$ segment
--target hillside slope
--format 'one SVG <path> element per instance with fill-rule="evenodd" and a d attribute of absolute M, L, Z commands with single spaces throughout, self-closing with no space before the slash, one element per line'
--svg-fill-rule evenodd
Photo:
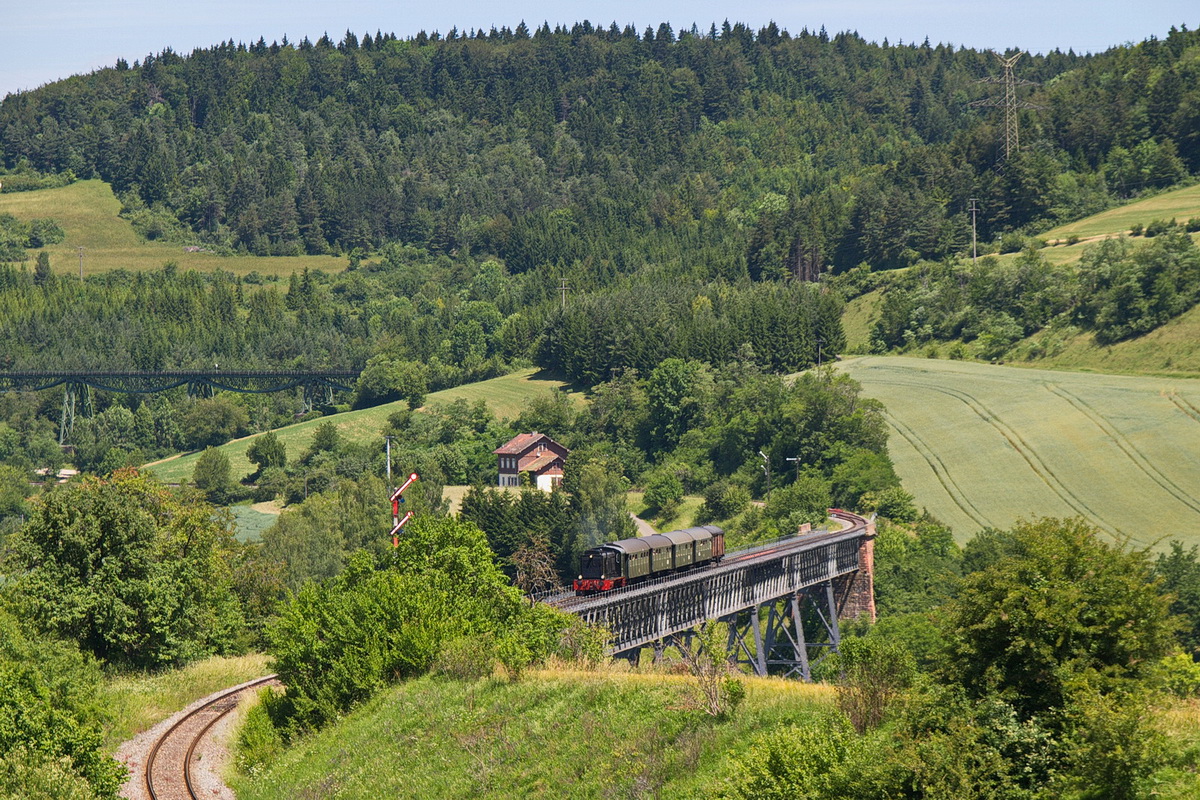
<path fill-rule="evenodd" d="M 120 217 L 121 205 L 109 183 L 99 180 L 84 180 L 64 187 L 0 194 L 0 213 L 8 213 L 23 221 L 35 218 L 51 218 L 56 220 L 66 233 L 65 241 L 45 248 L 55 272 L 79 274 L 79 247 L 84 248 L 83 271 L 88 275 L 119 269 L 141 271 L 161 268 L 169 260 L 183 268 L 209 271 L 219 269 L 243 275 L 253 271 L 266 275 L 287 275 L 307 268 L 339 271 L 346 266 L 347 258 L 338 256 L 307 256 L 285 257 L 237 255 L 223 256 L 207 252 L 188 252 L 182 245 L 142 239 L 127 219 Z"/>
<path fill-rule="evenodd" d="M 543 377 L 533 369 L 526 369 L 501 377 L 431 393 L 426 396 L 425 404 L 452 403 L 461 398 L 472 404 L 482 399 L 498 418 L 515 417 L 529 399 L 539 393 L 567 387 L 563 382 Z M 290 425 L 276 430 L 279 440 L 286 446 L 289 459 L 299 456 L 309 445 L 318 425 L 331 420 L 345 439 L 356 442 L 381 440 L 382 430 L 389 416 L 408 405 L 405 400 Z M 143 465 L 163 481 L 174 483 L 191 478 L 199 453 L 188 453 Z M 229 459 L 233 470 L 233 479 L 238 480 L 253 472 L 255 467 L 246 457 L 249 446 L 260 433 L 229 442 L 219 447 Z"/>
<path fill-rule="evenodd" d="M 985 527 L 1006 528 L 1019 518 L 1038 516 L 1080 516 L 1115 536 L 1128 536 L 1135 544 L 1148 545 L 1170 537 L 1200 544 L 1200 381 L 1175 378 L 1124 377 L 1023 369 L 968 362 L 892 357 L 866 357 L 845 360 L 839 367 L 863 384 L 864 393 L 885 403 L 891 432 L 889 450 L 904 484 L 922 506 L 952 526 L 961 541 Z"/>
<path fill-rule="evenodd" d="M 659 674 L 617 674 L 544 671 L 515 684 L 492 679 L 465 684 L 437 678 L 423 678 L 394 687 L 334 725 L 285 753 L 268 771 L 252 780 L 240 775 L 230 782 L 242 800 L 309 797 L 499 798 L 560 797 L 587 798 L 632 797 L 683 798 L 710 796 L 728 774 L 731 756 L 746 750 L 757 732 L 819 713 L 832 705 L 832 688 L 776 679 L 747 679 L 747 699 L 731 720 L 716 721 L 682 707 L 689 679 Z"/>

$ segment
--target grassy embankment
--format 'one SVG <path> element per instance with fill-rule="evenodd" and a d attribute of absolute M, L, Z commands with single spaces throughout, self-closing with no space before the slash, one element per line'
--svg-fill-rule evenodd
<path fill-rule="evenodd" d="M 524 369 L 502 377 L 431 393 L 426 398 L 426 406 L 436 403 L 451 403 L 461 398 L 472 404 L 480 400 L 485 402 L 498 418 L 513 418 L 520 412 L 530 397 L 540 392 L 567 387 L 563 382 L 542 377 L 533 369 Z M 289 459 L 297 458 L 308 446 L 318 426 L 328 420 L 335 423 L 341 435 L 348 440 L 362 442 L 381 439 L 381 432 L 389 416 L 407 406 L 405 401 L 392 403 L 303 422 L 277 429 L 276 434 L 286 447 Z M 170 457 L 144 466 L 165 482 L 176 482 L 191 478 L 198 452 Z M 254 471 L 254 466 L 247 460 L 246 453 L 251 443 L 258 434 L 228 442 L 220 447 L 231 461 L 233 477 L 238 480 Z"/>
<path fill-rule="evenodd" d="M 79 264 L 78 247 L 85 247 L 83 266 L 85 275 L 120 269 L 139 271 L 159 269 L 168 261 L 174 261 L 180 268 L 206 271 L 223 270 L 243 275 L 255 271 L 262 275 L 289 275 L 305 268 L 339 272 L 349 263 L 345 257 L 336 256 L 259 257 L 255 256 L 223 256 L 210 253 L 186 253 L 183 245 L 145 241 L 137 234 L 128 220 L 119 217 L 121 203 L 114 195 L 110 185 L 100 180 L 86 180 L 61 188 L 0 194 L 0 213 L 9 213 L 24 221 L 34 218 L 54 218 L 67 234 L 64 242 L 44 248 L 50 257 L 52 269 L 58 273 L 78 274 Z"/>
<path fill-rule="evenodd" d="M 227 779 L 241 800 L 280 800 L 301 797 L 396 797 L 445 800 L 457 798 L 605 798 L 622 797 L 689 798 L 722 796 L 736 764 L 761 733 L 835 711 L 832 687 L 778 679 L 746 678 L 747 699 L 732 717 L 718 721 L 682 707 L 690 678 L 654 673 L 547 671 L 533 672 L 519 683 L 490 679 L 468 684 L 428 677 L 393 687 L 328 729 L 299 743 L 258 776 L 232 775 Z M 1193 701 L 1175 701 L 1158 713 L 1156 722 L 1177 748 L 1196 746 L 1200 707 Z M 1163 772 L 1163 796 L 1183 797 Z M 1178 786 L 1192 786 L 1192 777 L 1180 775 Z"/>
<path fill-rule="evenodd" d="M 110 713 L 110 721 L 105 733 L 104 749 L 111 753 L 122 742 L 148 729 L 195 701 L 217 691 L 269 674 L 268 656 L 261 654 L 251 654 L 239 657 L 212 657 L 180 669 L 155 674 L 118 676 L 106 682 L 102 690 L 102 704 Z"/>
<path fill-rule="evenodd" d="M 893 357 L 848 358 L 839 367 L 862 383 L 865 394 L 884 402 L 891 431 L 889 449 L 904 484 L 922 506 L 953 527 L 960 541 L 985 527 L 1007 528 L 1021 516 L 1080 516 L 1116 536 L 1129 536 L 1136 545 L 1152 544 L 1165 537 L 1200 544 L 1200 386 L 1200 382 L 1178 379 L 1100 375 L 1023 369 L 970 362 Z"/>
<path fill-rule="evenodd" d="M 632 797 L 687 798 L 710 795 L 729 771 L 730 754 L 743 753 L 756 733 L 831 708 L 833 695 L 828 687 L 778 679 L 746 679 L 747 699 L 731 719 L 719 721 L 682 707 L 691 679 L 675 675 L 569 671 L 537 671 L 518 683 L 492 679 L 465 684 L 438 678 L 422 678 L 391 688 L 337 724 L 294 747 L 259 777 L 232 776 L 231 783 L 242 800 L 307 797 L 504 798 L 553 797 Z"/>

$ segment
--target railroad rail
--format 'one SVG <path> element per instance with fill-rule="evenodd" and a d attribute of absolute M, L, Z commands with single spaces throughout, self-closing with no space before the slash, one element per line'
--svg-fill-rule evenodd
<path fill-rule="evenodd" d="M 763 676 L 775 667 L 810 678 L 813 659 L 837 648 L 840 638 L 838 619 L 846 610 L 873 615 L 873 522 L 848 512 L 833 510 L 830 517 L 844 524 L 843 529 L 799 535 L 728 554 L 721 564 L 673 575 L 597 595 L 581 597 L 561 591 L 538 599 L 610 631 L 609 653 L 635 655 L 641 647 L 652 644 L 660 651 L 669 638 L 684 635 L 709 619 L 730 622 L 730 643 L 741 661 Z M 818 633 L 818 639 L 806 638 L 805 625 Z"/>
<path fill-rule="evenodd" d="M 196 748 L 210 729 L 226 715 L 236 708 L 243 694 L 277 682 L 277 675 L 272 674 L 231 689 L 184 715 L 162 734 L 149 751 L 144 772 L 145 786 L 151 800 L 199 800 L 200 795 L 193 779 L 192 770 Z"/>

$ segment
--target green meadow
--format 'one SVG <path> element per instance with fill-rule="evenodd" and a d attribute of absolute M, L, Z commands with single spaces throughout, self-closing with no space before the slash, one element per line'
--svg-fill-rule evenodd
<path fill-rule="evenodd" d="M 1183 188 L 1167 191 L 1095 214 L 1089 217 L 1051 229 L 1039 237 L 1051 241 L 1064 240 L 1072 236 L 1083 238 L 1104 236 L 1129 232 L 1134 225 L 1146 225 L 1155 220 L 1168 221 L 1175 218 L 1181 224 L 1194 217 L 1200 217 L 1200 183 Z"/>
<path fill-rule="evenodd" d="M 686 707 L 692 678 L 658 672 L 625 674 L 615 667 L 594 673 L 569 669 L 536 671 L 518 683 L 494 677 L 467 683 L 430 676 L 389 688 L 336 724 L 301 741 L 254 778 L 235 774 L 229 782 L 241 800 L 269 800 L 308 797 L 446 799 L 453 798 L 689 798 L 713 796 L 731 770 L 731 760 L 745 753 L 758 733 L 832 711 L 832 687 L 774 678 L 746 678 L 746 700 L 732 717 L 716 721 Z"/>
<path fill-rule="evenodd" d="M 64 242 L 46 247 L 54 272 L 78 274 L 80 261 L 77 247 L 84 247 L 83 270 L 85 275 L 120 269 L 138 271 L 159 269 L 168 261 L 176 263 L 180 269 L 207 271 L 223 270 L 243 275 L 256 270 L 261 275 L 288 275 L 306 268 L 340 272 L 348 263 L 345 257 L 325 256 L 272 257 L 222 255 L 186 252 L 183 245 L 142 240 L 128 220 L 119 217 L 121 203 L 114 195 L 110 185 L 100 180 L 85 180 L 60 188 L 0 194 L 0 213 L 8 213 L 22 220 L 47 217 L 55 219 L 66 232 Z"/>
<path fill-rule="evenodd" d="M 1177 378 L 1116 376 L 1026 369 L 969 362 L 896 357 L 866 357 L 846 359 L 839 367 L 860 382 L 866 395 L 884 402 L 891 435 L 889 449 L 903 483 L 921 505 L 950 526 L 961 541 L 986 527 L 1007 528 L 1020 518 L 1039 516 L 1081 517 L 1116 537 L 1128 537 L 1134 545 L 1154 545 L 1172 537 L 1200 545 L 1200 381 Z"/>
<path fill-rule="evenodd" d="M 111 753 L 123 742 L 152 727 L 193 702 L 220 690 L 269 674 L 269 658 L 264 654 L 252 653 L 242 656 L 213 656 L 181 668 L 152 673 L 116 675 L 105 682 L 100 691 L 100 700 L 109 717 L 105 730 L 105 749 Z"/>
<path fill-rule="evenodd" d="M 425 399 L 426 406 L 438 403 L 450 404 L 461 398 L 472 404 L 482 399 L 497 418 L 512 418 L 519 414 L 529 399 L 538 393 L 567 387 L 563 382 L 545 377 L 533 369 L 525 369 L 501 377 L 431 393 Z M 345 439 L 356 442 L 381 441 L 382 431 L 389 416 L 407 406 L 406 400 L 387 404 L 306 421 L 277 429 L 276 434 L 286 447 L 289 460 L 298 457 L 309 445 L 317 427 L 327 421 L 332 421 Z M 191 477 L 199 453 L 188 453 L 143 465 L 165 482 L 176 483 Z M 245 455 L 251 443 L 260 433 L 229 442 L 221 447 L 231 462 L 234 478 L 239 479 L 253 472 L 254 467 Z M 578 400 L 583 395 L 575 394 Z"/>

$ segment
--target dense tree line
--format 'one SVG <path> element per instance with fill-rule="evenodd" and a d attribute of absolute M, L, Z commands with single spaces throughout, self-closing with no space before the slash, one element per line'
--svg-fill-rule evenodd
<path fill-rule="evenodd" d="M 1048 110 L 1022 116 L 1024 150 L 998 173 L 1000 117 L 968 105 L 990 91 L 977 82 L 1000 69 L 991 53 L 925 43 L 870 43 L 855 35 L 726 24 L 705 30 L 601 27 L 585 22 L 569 27 L 420 34 L 407 40 L 384 34 L 245 45 L 228 42 L 182 55 L 169 51 L 6 98 L 0 106 L 0 162 L 6 167 L 102 176 L 126 198 L 127 214 L 156 216 L 155 236 L 180 228 L 215 245 L 257 253 L 348 252 L 397 240 L 441 252 L 488 252 L 503 258 L 515 273 L 551 264 L 595 277 L 665 262 L 702 277 L 779 276 L 867 262 L 878 268 L 949 255 L 967 240 L 966 200 L 981 197 L 985 236 L 1039 221 L 1077 217 L 1144 188 L 1168 185 L 1200 167 L 1200 102 L 1195 61 L 1184 56 L 1198 35 L 1185 29 L 1088 57 L 1056 51 L 1021 62 L 1021 77 L 1042 83 L 1033 98 Z"/>
<path fill-rule="evenodd" d="M 1162 231 L 1141 243 L 1126 238 L 1105 240 L 1087 250 L 1078 264 L 1056 266 L 1031 247 L 1006 264 L 987 256 L 974 265 L 964 261 L 922 264 L 909 273 L 886 282 L 884 298 L 872 332 L 872 344 L 879 349 L 912 347 L 954 340 L 970 343 L 973 353 L 983 358 L 1001 358 L 1023 339 L 1044 332 L 1024 347 L 1027 355 L 1044 353 L 1063 332 L 1092 331 L 1098 343 L 1107 344 L 1147 333 L 1194 306 L 1200 298 L 1200 249 L 1180 226 L 1162 222 Z"/>
<path fill-rule="evenodd" d="M 843 638 L 839 654 L 826 665 L 826 674 L 837 686 L 839 713 L 822 714 L 761 733 L 735 762 L 731 779 L 734 797 L 990 798 L 1191 796 L 1196 790 L 1189 745 L 1169 740 L 1151 718 L 1162 705 L 1200 692 L 1200 671 L 1193 662 L 1197 556 L 1175 543 L 1170 554 L 1157 557 L 1112 543 L 1079 520 L 1037 519 L 1004 531 L 986 530 L 960 548 L 945 527 L 928 518 L 901 526 L 882 519 L 876 552 L 879 623 Z M 1178 613 L 1184 612 L 1188 632 L 1180 636 Z"/>

